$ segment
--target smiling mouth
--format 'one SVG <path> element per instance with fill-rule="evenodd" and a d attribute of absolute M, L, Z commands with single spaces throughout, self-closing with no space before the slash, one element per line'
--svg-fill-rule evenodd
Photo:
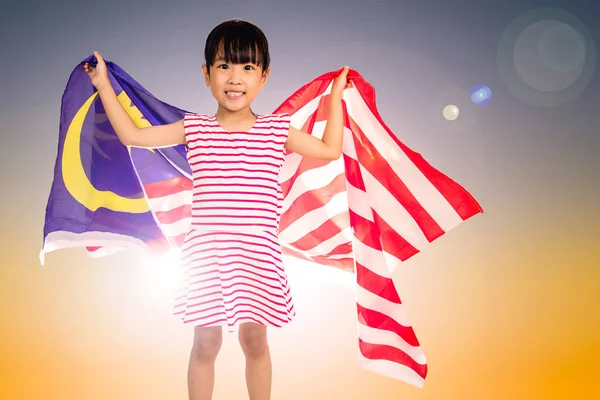
<path fill-rule="evenodd" d="M 246 93 L 242 91 L 226 91 L 225 93 L 228 97 L 232 98 L 236 98 L 240 97 Z"/>

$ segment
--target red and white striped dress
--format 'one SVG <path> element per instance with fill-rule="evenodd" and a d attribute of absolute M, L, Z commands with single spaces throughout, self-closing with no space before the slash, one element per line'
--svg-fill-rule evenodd
<path fill-rule="evenodd" d="M 182 278 L 175 299 L 174 314 L 181 317 L 183 322 L 199 326 L 226 325 L 232 332 L 241 322 L 254 322 L 269 326 L 282 326 L 290 322 L 295 313 L 278 237 L 283 195 L 279 182 L 279 171 L 283 164 L 290 121 L 289 114 L 259 116 L 251 129 L 246 132 L 228 132 L 221 127 L 214 115 L 200 115 L 188 113 L 184 117 L 185 135 L 188 147 L 187 157 L 192 170 L 193 192 L 191 226 L 182 248 Z"/>

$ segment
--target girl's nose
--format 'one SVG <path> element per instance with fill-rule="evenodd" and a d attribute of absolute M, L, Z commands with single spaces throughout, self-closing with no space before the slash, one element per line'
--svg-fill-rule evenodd
<path fill-rule="evenodd" d="M 233 66 L 230 70 L 229 80 L 228 84 L 241 84 L 241 73 L 240 68 L 236 67 L 238 66 Z"/>

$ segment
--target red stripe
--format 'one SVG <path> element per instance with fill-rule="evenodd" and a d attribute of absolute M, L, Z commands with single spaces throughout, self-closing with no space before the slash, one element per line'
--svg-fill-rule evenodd
<path fill-rule="evenodd" d="M 191 190 L 192 186 L 192 180 L 182 175 L 166 180 L 160 181 L 153 183 L 145 183 L 143 186 L 148 198 L 157 198 L 182 192 L 187 190 Z"/>
<path fill-rule="evenodd" d="M 375 89 L 362 78 L 354 80 L 354 85 L 360 93 L 368 108 L 388 134 L 413 163 L 427 178 L 464 220 L 476 214 L 484 212 L 482 208 L 470 193 L 457 183 L 431 165 L 419 154 L 413 151 L 403 144 L 384 122 L 377 109 L 375 101 Z"/>
<path fill-rule="evenodd" d="M 155 212 L 155 216 L 161 224 L 173 224 L 183 220 L 191 215 L 191 204 L 187 204 L 172 209 L 168 211 L 159 211 Z"/>
<path fill-rule="evenodd" d="M 188 134 L 225 134 L 236 133 L 249 134 L 249 132 L 243 131 L 227 131 L 223 129 L 219 125 L 207 124 L 202 124 L 199 123 L 195 124 L 187 124 L 186 127 Z M 286 130 L 290 128 L 284 127 L 271 125 L 267 125 L 263 124 L 257 124 L 250 130 L 256 131 L 265 130 L 269 130 L 269 132 L 265 132 L 263 133 L 279 137 L 284 137 L 288 135 L 284 134 L 275 134 L 271 132 L 274 130 Z M 208 129 L 198 129 L 192 130 L 192 128 L 210 128 Z M 267 121 L 276 123 L 279 121 Z M 279 123 L 286 123 L 283 120 Z M 258 132 L 259 134 L 264 132 Z"/>
<path fill-rule="evenodd" d="M 291 178 L 284 182 L 282 182 L 282 190 L 285 196 L 291 189 L 296 179 L 302 174 L 308 171 L 325 166 L 331 163 L 333 161 L 326 160 L 322 160 L 305 157 L 301 159 L 301 160 L 295 173 Z M 319 108 L 311 116 L 305 124 L 302 131 L 312 135 L 313 127 L 315 123 L 326 119 L 327 115 L 323 113 L 323 108 L 328 106 L 328 95 L 322 98 Z M 343 176 L 343 173 L 339 174 Z"/>
<path fill-rule="evenodd" d="M 264 238 L 258 238 L 254 241 L 250 241 L 255 236 L 251 235 L 246 235 L 249 241 L 239 239 L 230 240 L 224 239 L 205 239 L 200 236 L 190 237 L 187 244 L 188 244 L 187 250 L 203 245 L 210 245 L 212 246 L 220 244 L 240 244 L 247 245 L 250 247 L 254 247 L 265 248 L 272 251 L 277 250 L 277 243 L 267 239 L 266 242 L 263 242 Z M 242 250 L 245 248 L 218 246 L 219 250 L 223 251 L 231 249 L 238 249 Z M 278 260 L 280 260 L 271 253 L 262 253 Z M 252 249 L 252 252 L 260 253 L 258 251 Z M 241 231 L 238 236 L 242 236 Z"/>
<path fill-rule="evenodd" d="M 296 248 L 303 251 L 311 249 L 323 242 L 329 239 L 350 226 L 349 215 L 347 211 L 344 211 L 328 219 L 322 224 L 296 241 L 290 244 L 291 245 Z"/>
<path fill-rule="evenodd" d="M 347 255 L 352 254 L 353 247 L 351 242 L 346 242 L 341 244 L 340 244 L 333 249 L 328 253 L 327 254 L 323 254 L 324 257 L 329 257 L 335 255 Z"/>
<path fill-rule="evenodd" d="M 273 272 L 272 268 L 261 267 L 256 265 L 236 260 L 237 261 L 226 262 L 222 262 L 218 265 L 225 267 L 229 267 L 226 272 L 229 274 L 238 271 L 244 271 L 252 274 L 266 280 L 270 280 L 274 282 L 280 282 L 280 279 L 285 278 L 281 274 L 279 268 L 275 271 L 279 278 L 276 278 L 261 274 L 255 271 L 256 270 L 267 272 Z M 209 262 L 202 264 L 194 264 L 194 271 L 198 270 L 198 271 L 190 274 L 189 278 L 196 278 L 216 272 L 212 269 L 202 270 L 214 265 L 214 261 L 212 258 L 208 258 Z M 204 260 L 202 259 L 195 259 L 194 262 Z M 236 268 L 230 268 L 233 266 L 241 266 Z M 246 256 L 241 256 L 239 257 L 243 258 Z M 245 266 L 249 268 L 241 268 Z"/>
<path fill-rule="evenodd" d="M 276 183 L 279 180 L 270 178 L 254 176 L 250 178 L 250 177 L 242 175 L 231 175 L 227 176 L 221 175 L 213 175 L 211 176 L 199 176 L 195 177 L 196 180 L 217 179 L 230 179 L 253 180 L 258 180 Z M 230 184 L 219 184 L 222 186 L 235 186 L 237 183 L 232 183 Z"/>
<path fill-rule="evenodd" d="M 265 140 L 258 140 L 259 136 L 250 133 L 247 135 L 254 135 L 252 139 L 246 139 L 246 141 L 250 143 L 271 144 L 275 144 L 282 147 L 285 143 L 285 141 Z M 205 138 L 201 140 L 206 141 L 212 140 L 216 142 L 233 143 L 239 142 L 239 138 L 222 137 L 224 138 Z M 197 139 L 190 139 L 188 143 L 192 143 Z M 189 136 L 194 133 L 188 133 Z"/>
<path fill-rule="evenodd" d="M 245 192 L 235 191 L 204 191 L 204 190 L 197 194 L 202 196 L 209 195 L 252 195 L 265 196 L 273 198 L 277 200 L 279 198 L 278 197 L 272 194 L 261 192 L 243 191 Z M 269 204 L 274 204 L 275 206 L 274 202 Z"/>
<path fill-rule="evenodd" d="M 354 135 L 353 137 L 359 164 L 378 180 L 382 186 L 386 188 L 396 201 L 400 205 L 411 215 L 430 242 L 444 233 L 438 224 L 418 201 L 387 162 L 381 155 L 354 121 L 350 121 Z"/>
<path fill-rule="evenodd" d="M 354 234 L 357 239 L 373 248 L 380 250 L 385 249 L 389 253 L 404 261 L 418 253 L 418 250 L 399 234 L 388 225 L 373 209 L 369 207 L 374 222 L 366 219 L 351 211 L 351 223 L 354 229 Z M 367 196 L 366 189 L 363 181 L 359 162 L 349 157 L 345 157 L 345 161 L 348 183 L 362 191 L 366 199 Z M 390 175 L 388 179 L 393 179 Z M 374 236 L 377 231 L 376 237 Z"/>
<path fill-rule="evenodd" d="M 240 146 L 227 146 L 205 145 L 207 146 L 201 145 L 196 145 L 195 148 L 206 149 L 224 149 L 229 150 L 233 149 L 238 150 L 256 150 L 260 151 L 271 150 L 278 153 L 280 152 L 280 149 L 267 147 Z M 206 142 L 206 139 L 192 139 L 187 143 L 198 141 Z"/>
<path fill-rule="evenodd" d="M 249 250 L 245 247 L 231 246 L 220 248 L 225 253 L 230 250 L 231 253 L 222 255 L 223 259 L 230 257 L 238 257 L 238 256 L 243 258 L 261 262 L 269 263 L 263 259 L 259 259 L 249 256 L 247 253 L 257 256 L 265 257 L 269 257 L 278 263 L 282 261 L 271 252 L 263 252 L 255 250 Z M 204 250 L 193 251 L 193 249 L 198 246 L 193 245 L 189 251 L 186 256 L 186 260 L 193 256 L 198 254 L 202 254 Z M 198 262 L 198 259 L 194 260 Z"/>
<path fill-rule="evenodd" d="M 220 277 L 221 281 L 228 282 L 237 279 L 243 280 L 247 280 L 257 283 L 251 286 L 261 289 L 274 296 L 277 296 L 256 285 L 257 284 L 263 285 L 268 287 L 272 289 L 278 290 L 282 287 L 279 285 L 270 285 L 263 280 L 267 279 L 268 281 L 268 277 L 249 271 L 245 269 L 237 268 L 226 271 L 227 274 L 238 272 L 250 273 L 256 275 L 262 279 L 260 280 L 241 274 L 227 278 L 223 277 Z M 236 285 L 245 284 L 245 282 L 238 282 L 232 284 L 228 286 L 222 286 L 225 288 L 230 288 Z M 279 282 L 277 280 L 273 279 L 275 282 Z"/>
<path fill-rule="evenodd" d="M 217 207 L 194 207 L 194 210 L 200 211 L 199 210 L 205 211 L 208 210 L 225 210 L 246 211 L 271 212 L 272 211 L 271 209 L 267 209 L 254 207 L 234 207 L 221 206 Z M 238 217 L 238 216 L 232 215 L 229 217 Z M 216 215 L 211 215 L 212 218 Z"/>
<path fill-rule="evenodd" d="M 364 244 L 376 250 L 381 251 L 382 249 L 381 244 L 377 238 L 372 233 L 371 228 L 375 227 L 372 222 L 368 220 L 357 214 L 351 210 L 349 210 L 351 225 L 354 230 L 354 234 L 355 238 Z"/>
<path fill-rule="evenodd" d="M 282 214 L 280 222 L 280 230 L 283 231 L 293 223 L 297 219 L 309 212 L 322 207 L 333 197 L 338 194 L 346 191 L 346 184 L 344 175 L 340 174 L 324 187 L 304 192 L 304 193 L 297 197 L 287 210 Z"/>
<path fill-rule="evenodd" d="M 257 124 L 260 120 L 260 123 L 271 122 L 285 122 L 289 117 L 289 113 L 274 113 L 270 115 L 259 115 L 256 120 Z M 190 113 L 186 113 L 187 119 L 189 120 L 211 122 L 217 122 L 218 126 L 220 126 L 217 121 L 214 115 L 211 116 L 202 114 Z"/>
<path fill-rule="evenodd" d="M 348 183 L 355 187 L 365 193 L 366 189 L 364 183 L 362 179 L 362 175 L 358 161 L 344 154 L 343 154 L 345 169 L 345 176 Z"/>
<path fill-rule="evenodd" d="M 379 236 L 379 240 L 382 245 L 382 249 L 388 253 L 396 257 L 402 261 L 405 261 L 416 254 L 420 251 L 412 245 L 381 218 L 373 209 L 372 213 L 375 223 L 368 221 L 371 226 L 370 230 L 376 230 Z"/>
<path fill-rule="evenodd" d="M 413 328 L 409 326 L 404 326 L 400 324 L 388 315 L 364 307 L 357 303 L 358 319 L 360 323 L 371 328 L 385 330 L 394 333 L 403 339 L 408 344 L 414 347 L 419 347 L 420 345 Z"/>
<path fill-rule="evenodd" d="M 401 304 L 401 301 L 396 288 L 392 279 L 379 275 L 357 262 L 356 263 L 357 284 L 372 293 L 392 303 Z"/>
<path fill-rule="evenodd" d="M 279 314 L 285 315 L 286 313 L 277 310 L 258 300 L 250 298 L 246 296 L 235 296 L 233 302 L 237 300 L 244 300 L 253 302 L 259 304 L 263 307 L 268 308 L 273 312 Z M 283 322 L 287 321 L 268 312 L 263 308 L 254 306 L 253 308 L 256 308 L 262 313 L 269 316 L 273 320 L 277 320 Z M 203 309 L 200 311 L 186 312 L 187 316 L 197 314 L 201 312 L 205 312 L 214 309 L 222 308 L 224 306 L 220 304 L 218 305 L 207 309 Z M 232 310 L 236 308 L 241 306 L 248 307 L 253 307 L 248 303 L 240 303 L 233 306 Z M 239 312 L 246 312 L 255 313 L 251 310 L 240 310 L 231 314 L 235 317 Z M 203 317 L 196 319 L 199 320 L 213 316 L 217 314 L 212 314 L 209 316 Z M 192 303 L 187 305 L 188 308 L 196 306 Z M 285 308 L 287 306 L 284 304 L 278 304 Z M 263 318 L 268 319 L 263 314 Z"/>
<path fill-rule="evenodd" d="M 197 157 L 212 156 L 227 157 L 231 157 L 236 158 L 235 163 L 240 163 L 245 162 L 240 158 L 240 154 L 211 153 L 200 153 L 202 154 L 193 155 L 189 157 L 189 161 Z M 279 162 L 283 161 L 283 157 L 274 156 L 266 154 L 259 155 L 247 154 L 243 154 L 242 156 L 258 158 L 265 159 L 263 158 L 268 158 L 276 160 Z M 220 163 L 222 161 L 200 160 L 202 161 L 189 162 L 190 166 L 193 167 L 203 163 L 212 163 L 216 162 Z M 270 165 L 280 167 L 276 164 L 269 164 L 262 162 L 260 162 L 264 165 Z"/>
<path fill-rule="evenodd" d="M 248 202 L 253 203 L 270 204 L 276 207 L 277 207 L 277 204 L 272 202 L 268 202 L 264 200 L 242 199 L 227 199 L 228 202 Z M 224 200 L 222 199 L 202 199 L 202 202 L 221 202 Z M 213 187 L 218 185 L 210 185 L 206 184 L 208 185 L 199 185 L 197 186 L 198 188 L 203 187 Z M 258 186 L 256 185 L 243 185 L 239 184 L 235 186 L 240 186 L 247 187 Z M 203 192 L 198 194 L 200 195 L 200 196 L 210 192 Z M 238 192 L 241 194 L 245 194 L 247 192 Z M 192 211 L 194 208 L 196 207 L 192 207 Z"/>
<path fill-rule="evenodd" d="M 308 85 L 305 85 L 290 96 L 272 113 L 277 114 L 286 113 L 292 115 L 295 113 L 314 99 L 322 95 L 327 89 L 330 83 L 330 79 L 316 79 Z"/>
<path fill-rule="evenodd" d="M 208 171 L 219 171 L 223 172 L 223 171 L 227 172 L 238 171 L 248 172 L 255 173 L 253 172 L 259 173 L 263 173 L 278 176 L 278 172 L 274 170 L 256 169 L 251 169 L 238 167 L 226 168 L 211 168 L 203 167 L 202 166 L 201 171 L 205 172 Z M 254 177 L 251 178 L 254 179 Z"/>
<path fill-rule="evenodd" d="M 335 259 L 327 257 L 321 256 L 308 256 L 284 244 L 283 243 L 281 248 L 284 255 L 293 257 L 295 258 L 312 262 L 319 264 L 323 266 L 331 267 L 339 269 L 350 272 L 354 272 L 354 260 L 352 257 L 348 257 L 340 259 Z"/>
<path fill-rule="evenodd" d="M 169 242 L 173 244 L 173 246 L 177 248 L 181 248 L 183 246 L 187 233 L 184 233 L 174 237 L 169 237 Z"/>
<path fill-rule="evenodd" d="M 427 365 L 422 365 L 413 360 L 409 355 L 397 348 L 388 345 L 372 344 L 362 341 L 364 340 L 359 339 L 359 348 L 361 353 L 365 358 L 373 360 L 386 360 L 406 366 L 417 373 L 421 378 L 425 379 L 427 375 Z"/>
<path fill-rule="evenodd" d="M 304 173 L 308 171 L 328 165 L 332 161 L 314 159 L 306 158 L 302 158 L 294 175 L 284 182 L 281 183 L 282 192 L 283 192 L 285 196 L 290 192 L 296 180 L 300 176 Z M 343 173 L 340 174 L 343 175 Z"/>

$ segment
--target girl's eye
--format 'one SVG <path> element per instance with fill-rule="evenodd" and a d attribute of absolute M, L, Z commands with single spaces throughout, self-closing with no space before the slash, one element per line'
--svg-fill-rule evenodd
<path fill-rule="evenodd" d="M 245 67 L 247 70 L 251 70 L 255 68 L 254 67 L 250 65 L 246 65 Z"/>
<path fill-rule="evenodd" d="M 221 68 L 224 69 L 228 68 L 228 65 L 226 64 L 222 64 L 217 68 Z"/>

